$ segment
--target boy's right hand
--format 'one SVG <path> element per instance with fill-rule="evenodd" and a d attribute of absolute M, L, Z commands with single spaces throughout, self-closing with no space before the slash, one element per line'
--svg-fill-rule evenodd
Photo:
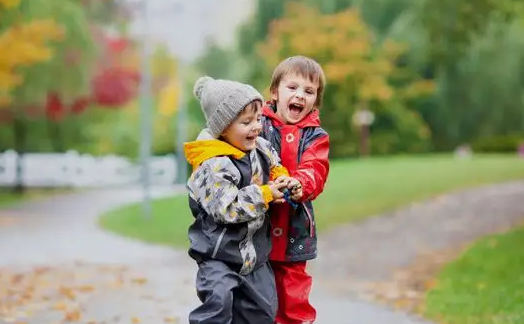
<path fill-rule="evenodd" d="M 286 186 L 287 184 L 282 182 L 278 183 L 270 181 L 268 184 L 271 190 L 272 195 L 273 197 L 273 201 L 278 203 L 283 201 L 284 193 L 283 195 L 283 190 Z"/>

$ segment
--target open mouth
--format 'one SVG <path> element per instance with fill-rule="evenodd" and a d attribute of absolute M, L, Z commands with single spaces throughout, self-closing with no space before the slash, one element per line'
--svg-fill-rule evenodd
<path fill-rule="evenodd" d="M 253 136 L 248 136 L 247 135 L 246 140 L 251 141 L 255 140 L 257 136 L 255 135 L 251 135 Z"/>
<path fill-rule="evenodd" d="M 291 103 L 289 106 L 289 110 L 291 114 L 293 117 L 297 117 L 301 113 L 304 108 L 304 105 L 297 103 Z"/>

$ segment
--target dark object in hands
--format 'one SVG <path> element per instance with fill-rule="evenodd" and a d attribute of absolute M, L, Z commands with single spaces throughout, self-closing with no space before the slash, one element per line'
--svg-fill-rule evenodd
<path fill-rule="evenodd" d="M 289 189 L 285 188 L 283 192 L 285 201 L 290 204 L 293 209 L 297 209 L 299 205 L 299 204 L 291 199 L 291 193 Z"/>

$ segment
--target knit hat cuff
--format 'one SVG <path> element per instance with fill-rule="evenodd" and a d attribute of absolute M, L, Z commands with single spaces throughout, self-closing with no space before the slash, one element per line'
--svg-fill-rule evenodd
<path fill-rule="evenodd" d="M 256 100 L 262 101 L 263 100 L 259 93 L 255 89 L 248 97 L 246 93 L 240 90 L 236 90 L 239 92 L 232 95 L 227 100 L 220 103 L 217 108 L 209 117 L 207 122 L 207 126 L 214 137 L 218 138 L 229 125 L 233 122 L 249 103 Z"/>

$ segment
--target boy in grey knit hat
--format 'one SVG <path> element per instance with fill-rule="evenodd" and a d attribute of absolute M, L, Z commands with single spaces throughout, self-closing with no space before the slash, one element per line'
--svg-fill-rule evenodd
<path fill-rule="evenodd" d="M 189 314 L 189 323 L 194 324 L 253 323 L 274 324 L 277 304 L 274 275 L 267 261 L 271 248 L 269 218 L 267 214 L 270 203 L 280 201 L 283 196 L 282 191 L 289 179 L 287 170 L 281 166 L 279 157 L 268 141 L 260 138 L 262 97 L 252 86 L 229 80 L 215 80 L 209 77 L 202 77 L 195 82 L 194 93 L 200 103 L 206 119 L 206 128 L 201 132 L 196 141 L 185 143 L 185 154 L 188 161 L 193 167 L 193 172 L 187 184 L 190 208 L 195 219 L 188 232 L 190 244 L 189 254 L 198 264 L 196 283 L 197 294 L 202 304 Z"/>

